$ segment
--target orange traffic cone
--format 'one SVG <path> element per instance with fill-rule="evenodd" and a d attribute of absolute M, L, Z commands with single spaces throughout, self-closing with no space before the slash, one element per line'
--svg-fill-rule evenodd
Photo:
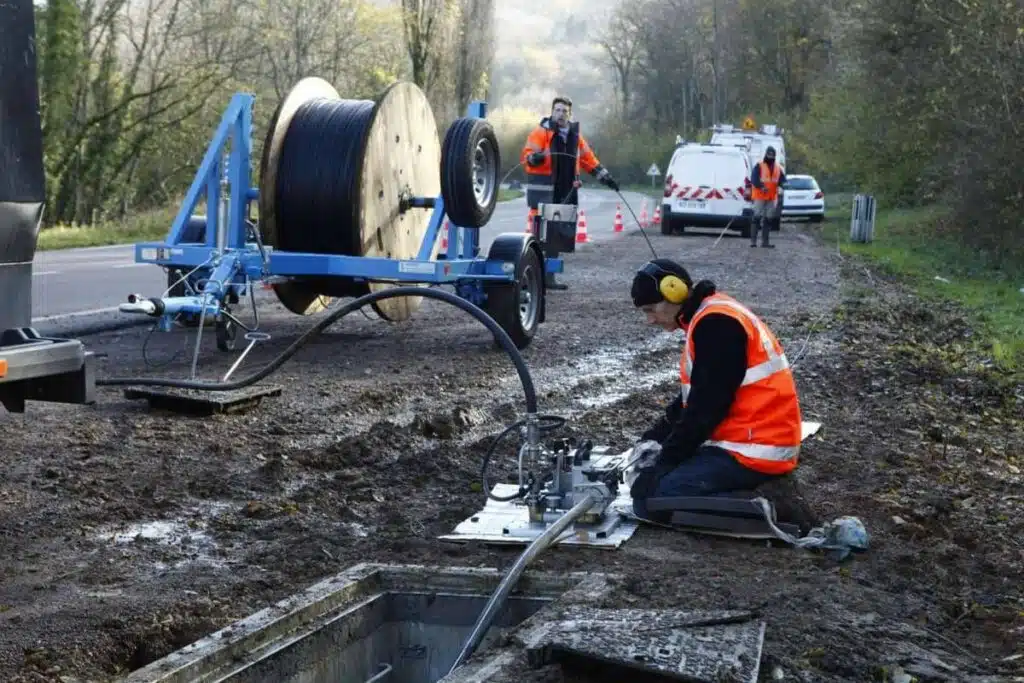
<path fill-rule="evenodd" d="M 654 225 L 659 225 L 661 221 L 660 205 L 656 207 L 653 220 Z"/>
<path fill-rule="evenodd" d="M 576 234 L 575 243 L 585 243 L 589 242 L 584 211 L 580 208 Z"/>
<path fill-rule="evenodd" d="M 642 205 L 640 217 L 640 223 L 641 227 L 646 228 L 648 224 L 647 201 L 648 200 L 644 199 Z"/>
<path fill-rule="evenodd" d="M 620 233 L 624 231 L 623 219 L 621 211 L 621 204 L 617 204 L 617 209 L 614 222 L 614 233 Z"/>

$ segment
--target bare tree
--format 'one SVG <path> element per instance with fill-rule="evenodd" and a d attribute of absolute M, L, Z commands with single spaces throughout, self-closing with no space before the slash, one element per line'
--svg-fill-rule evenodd
<path fill-rule="evenodd" d="M 605 53 L 607 61 L 616 75 L 616 88 L 619 98 L 620 115 L 625 121 L 629 116 L 632 93 L 632 81 L 633 71 L 640 58 L 642 46 L 642 34 L 639 22 L 650 2 L 646 0 L 626 0 L 615 9 L 606 26 L 599 36 L 598 41 Z"/>
<path fill-rule="evenodd" d="M 488 82 L 495 52 L 494 37 L 495 8 L 493 0 L 461 0 L 459 28 L 459 46 L 455 77 L 455 100 L 459 112 L 464 112 L 472 98 L 487 97 Z"/>

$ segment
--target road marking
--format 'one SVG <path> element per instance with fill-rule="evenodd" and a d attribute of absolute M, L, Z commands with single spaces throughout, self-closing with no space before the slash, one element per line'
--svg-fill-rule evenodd
<path fill-rule="evenodd" d="M 59 271 L 41 271 L 39 272 L 33 272 L 33 276 L 39 276 L 52 275 L 59 274 Z"/>
<path fill-rule="evenodd" d="M 149 263 L 128 263 L 126 264 L 121 264 L 111 265 L 112 268 L 118 269 L 138 267 L 153 266 L 153 264 Z"/>
<path fill-rule="evenodd" d="M 93 309 L 54 315 L 41 317 L 32 318 L 31 323 L 46 322 L 51 322 L 59 320 L 82 316 L 95 315 L 114 312 L 118 312 L 119 308 L 115 306 L 97 309 Z"/>

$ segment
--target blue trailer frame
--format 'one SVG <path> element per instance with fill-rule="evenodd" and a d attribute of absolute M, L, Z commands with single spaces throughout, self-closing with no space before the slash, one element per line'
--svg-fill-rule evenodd
<path fill-rule="evenodd" d="M 249 220 L 251 202 L 259 200 L 259 188 L 250 186 L 252 174 L 252 111 L 256 96 L 248 93 L 235 93 L 222 116 L 193 181 L 164 241 L 136 243 L 134 261 L 189 271 L 189 283 L 203 283 L 194 296 L 161 297 L 161 329 L 170 330 L 174 316 L 185 314 L 219 316 L 226 296 L 233 294 L 243 298 L 255 283 L 328 276 L 347 277 L 357 281 L 376 281 L 454 285 L 458 295 L 480 306 L 486 301 L 484 281 L 514 281 L 514 263 L 502 258 L 480 258 L 479 229 L 449 224 L 448 248 L 434 259 L 430 256 L 446 219 L 443 196 L 410 198 L 407 206 L 412 210 L 432 209 L 431 219 L 415 260 L 278 251 L 262 244 L 257 226 Z M 190 227 L 197 204 L 205 191 L 206 202 L 205 235 L 198 239 Z M 486 118 L 486 102 L 476 100 L 468 106 L 468 118 Z M 543 271 L 557 273 L 564 271 L 561 258 L 544 258 Z M 136 302 L 142 298 L 134 295 L 128 301 Z M 230 152 L 224 151 L 230 141 Z M 495 182 L 495 193 L 501 189 Z"/>

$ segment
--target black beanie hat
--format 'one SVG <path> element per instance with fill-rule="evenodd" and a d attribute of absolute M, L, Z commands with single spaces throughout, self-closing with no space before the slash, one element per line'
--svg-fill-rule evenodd
<path fill-rule="evenodd" d="M 659 290 L 659 282 L 666 273 L 657 273 L 657 282 L 648 274 L 639 269 L 633 279 L 631 290 L 631 294 L 634 306 L 638 307 L 657 303 L 665 299 Z M 689 289 L 693 289 L 693 283 L 691 277 L 684 267 L 677 263 L 668 259 L 655 259 L 650 262 L 658 266 L 660 270 L 680 277 Z"/>

